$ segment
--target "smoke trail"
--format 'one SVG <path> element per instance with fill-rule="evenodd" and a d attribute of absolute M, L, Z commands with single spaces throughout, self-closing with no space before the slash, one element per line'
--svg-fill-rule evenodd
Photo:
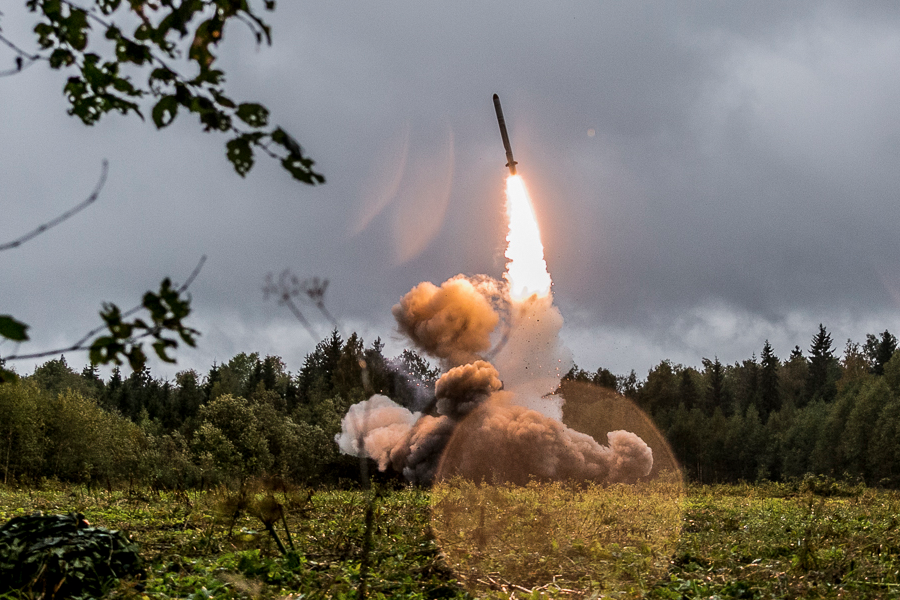
<path fill-rule="evenodd" d="M 551 418 L 562 420 L 562 400 L 550 395 L 559 385 L 561 378 L 574 365 L 570 351 L 560 343 L 559 334 L 564 321 L 559 311 L 553 304 L 551 294 L 542 297 L 535 295 L 523 300 L 511 299 L 510 304 L 510 334 L 506 344 L 493 360 L 502 377 L 505 389 L 514 393 L 514 403 L 537 411 Z"/>

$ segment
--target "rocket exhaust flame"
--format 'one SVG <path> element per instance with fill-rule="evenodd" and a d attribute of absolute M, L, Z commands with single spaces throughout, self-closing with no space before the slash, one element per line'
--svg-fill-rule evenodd
<path fill-rule="evenodd" d="M 550 293 L 551 280 L 544 257 L 544 251 L 536 218 L 530 199 L 521 176 L 515 175 L 507 177 L 507 213 L 509 220 L 508 246 L 505 255 L 509 261 L 504 276 L 510 287 L 510 295 L 513 300 L 524 300 L 533 295 L 544 297 Z"/>

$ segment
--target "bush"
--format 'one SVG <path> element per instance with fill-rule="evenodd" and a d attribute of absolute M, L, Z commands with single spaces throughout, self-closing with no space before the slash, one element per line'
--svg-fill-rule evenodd
<path fill-rule="evenodd" d="M 80 513 L 47 516 L 37 513 L 29 516 L 16 517 L 0 528 L 0 571 L 3 575 L 0 585 L 0 594 L 19 589 L 46 598 L 95 598 L 103 596 L 120 577 L 143 573 L 137 546 L 118 531 L 91 527 Z"/>

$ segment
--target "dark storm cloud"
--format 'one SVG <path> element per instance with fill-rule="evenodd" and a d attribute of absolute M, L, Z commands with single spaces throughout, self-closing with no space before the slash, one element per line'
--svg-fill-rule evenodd
<path fill-rule="evenodd" d="M 273 18 L 274 46 L 256 51 L 248 33 L 229 29 L 221 53 L 232 95 L 266 103 L 274 121 L 295 133 L 329 180 L 321 190 L 300 186 L 262 159 L 245 181 L 235 175 L 223 157 L 222 139 L 200 134 L 189 118 L 162 132 L 114 115 L 90 129 L 66 116 L 61 90 L 66 75 L 37 66 L 0 82 L 0 124 L 5 156 L 0 163 L 0 240 L 4 241 L 70 207 L 91 191 L 103 157 L 111 159 L 110 180 L 94 208 L 17 251 L 0 254 L 1 308 L 33 324 L 34 350 L 73 340 L 95 325 L 100 300 L 129 305 L 166 274 L 182 280 L 204 252 L 210 259 L 193 289 L 202 347 L 185 359 L 201 369 L 240 350 L 283 354 L 294 369 L 315 341 L 259 292 L 265 273 L 291 267 L 297 274 L 329 277 L 329 307 L 347 330 L 365 329 L 367 340 L 391 335 L 385 311 L 418 281 L 441 281 L 457 273 L 499 275 L 503 264 L 503 157 L 489 96 L 496 91 L 503 99 L 513 145 L 539 214 L 557 301 L 571 326 L 603 333 L 572 344 L 578 364 L 592 364 L 599 343 L 625 370 L 675 353 L 696 365 L 700 356 L 744 352 L 726 333 L 737 322 L 752 336 L 787 330 L 779 354 L 806 342 L 820 320 L 833 327 L 836 340 L 899 325 L 886 316 L 898 303 L 900 250 L 893 224 L 899 221 L 900 86 L 894 72 L 900 55 L 900 21 L 888 3 L 692 3 L 476 3 L 439 6 L 391 2 L 373 5 L 280 3 Z M 32 25 L 24 8 L 10 5 L 1 20 L 5 34 L 25 42 Z M 330 324 L 309 312 L 322 336 Z M 764 338 L 740 342 L 759 351 Z M 413 225 L 402 219 L 418 208 Z"/>

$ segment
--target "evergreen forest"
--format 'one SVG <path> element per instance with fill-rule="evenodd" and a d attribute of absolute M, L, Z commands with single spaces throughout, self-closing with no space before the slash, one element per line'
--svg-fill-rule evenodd
<path fill-rule="evenodd" d="M 335 331 L 307 355 L 299 371 L 291 373 L 280 357 L 242 353 L 204 373 L 188 370 L 177 373 L 173 382 L 155 378 L 147 367 L 126 376 L 116 368 L 105 380 L 93 365 L 76 371 L 63 356 L 36 367 L 32 374 L 0 386 L 0 482 L 33 485 L 55 480 L 109 488 L 147 486 L 164 490 L 208 488 L 219 484 L 269 476 L 307 485 L 352 486 L 360 479 L 359 459 L 340 454 L 334 439 L 347 408 L 375 393 L 385 394 L 410 410 L 428 411 L 439 370 L 410 349 L 393 358 L 385 357 L 380 339 L 368 345 L 354 333 L 345 340 Z M 900 488 L 900 359 L 896 337 L 889 332 L 868 335 L 863 343 L 848 341 L 840 353 L 822 324 L 805 351 L 797 345 L 788 357 L 778 358 L 767 340 L 758 355 L 730 365 L 706 358 L 698 368 L 663 360 L 640 379 L 635 372 L 619 376 L 602 367 L 593 372 L 574 366 L 560 384 L 563 397 L 568 382 L 589 382 L 621 395 L 645 411 L 668 440 L 688 479 L 700 483 L 788 481 L 812 474 L 862 481 L 869 485 Z M 564 406 L 564 421 L 575 412 L 591 409 L 570 400 Z"/>

